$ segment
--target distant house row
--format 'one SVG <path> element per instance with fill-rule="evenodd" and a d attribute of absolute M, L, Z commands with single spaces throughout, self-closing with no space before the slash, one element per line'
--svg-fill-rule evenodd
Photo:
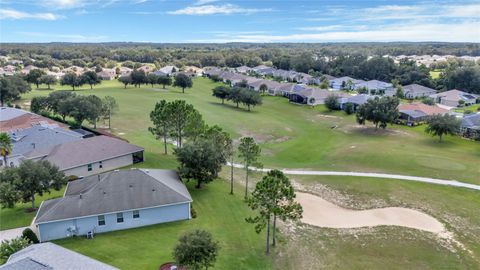
<path fill-rule="evenodd" d="M 129 76 L 133 70 L 132 68 L 122 66 L 117 68 L 104 68 L 100 71 L 96 72 L 97 76 L 104 80 L 114 80 L 116 77 Z M 57 79 L 61 79 L 66 73 L 74 73 L 79 76 L 88 71 L 95 71 L 95 68 L 87 68 L 76 66 L 71 66 L 67 68 L 54 68 L 51 70 L 43 69 L 47 75 L 53 76 Z M 180 69 L 174 66 L 166 66 L 157 70 L 156 68 L 150 65 L 143 65 L 138 68 L 138 70 L 143 70 L 146 74 L 153 73 L 160 76 L 169 76 L 180 72 Z M 10 76 L 16 74 L 26 75 L 32 70 L 40 68 L 30 65 L 20 69 L 16 66 L 12 65 L 7 65 L 0 68 L 0 76 Z M 201 76 L 203 70 L 197 67 L 192 66 L 188 66 L 181 69 L 183 73 L 193 77 L 196 76 Z"/>
<path fill-rule="evenodd" d="M 68 176 L 87 176 L 123 167 L 143 161 L 143 153 L 144 149 L 117 138 L 102 135 L 97 136 L 77 130 L 71 130 L 64 124 L 36 114 L 15 108 L 4 107 L 0 109 L 0 131 L 8 133 L 12 139 L 13 149 L 7 159 L 9 164 L 5 164 L 0 160 L 0 166 L 17 166 L 24 160 L 47 160 L 56 165 Z"/>

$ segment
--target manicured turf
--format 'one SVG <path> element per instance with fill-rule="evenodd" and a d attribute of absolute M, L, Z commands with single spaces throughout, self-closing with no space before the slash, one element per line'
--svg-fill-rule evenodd
<path fill-rule="evenodd" d="M 463 107 L 453 109 L 457 112 L 465 113 L 463 112 L 467 111 L 471 111 L 469 112 L 474 113 L 480 112 L 480 104 L 474 104 L 474 105 Z"/>
<path fill-rule="evenodd" d="M 252 225 L 246 223 L 244 219 L 251 214 L 242 199 L 241 194 L 235 195 L 229 195 L 228 185 L 219 180 L 209 184 L 200 190 L 195 189 L 192 181 L 188 186 L 194 201 L 193 206 L 197 213 L 197 218 L 191 220 L 151 226 L 123 231 L 119 231 L 97 235 L 92 241 L 80 238 L 60 240 L 55 242 L 63 246 L 122 269 L 157 269 L 162 264 L 173 260 L 172 255 L 173 248 L 181 234 L 194 229 L 204 229 L 211 232 L 220 245 L 219 257 L 214 269 L 269 269 L 271 262 L 264 254 L 263 235 L 256 234 Z"/>
<path fill-rule="evenodd" d="M 112 120 L 114 132 L 147 149 L 147 159 L 152 158 L 162 167 L 173 167 L 172 158 L 160 155 L 163 146 L 146 130 L 150 125 L 149 114 L 158 100 L 185 99 L 199 110 L 209 124 L 218 124 L 232 134 L 236 138 L 247 135 L 255 137 L 262 145 L 263 152 L 262 161 L 267 167 L 317 169 L 346 171 L 379 172 L 402 174 L 460 180 L 480 184 L 480 144 L 457 137 L 447 137 L 443 143 L 438 143 L 438 139 L 425 134 L 422 126 L 414 128 L 399 126 L 390 127 L 385 131 L 380 130 L 376 132 L 371 128 L 359 128 L 355 123 L 354 116 L 347 116 L 341 112 L 328 113 L 322 106 L 315 108 L 290 104 L 284 97 L 265 97 L 263 105 L 249 112 L 243 109 L 238 109 L 229 103 L 222 105 L 219 100 L 211 96 L 211 89 L 216 85 L 206 78 L 196 78 L 192 89 L 187 89 L 185 95 L 179 89 L 171 87 L 164 91 L 159 85 L 152 89 L 149 85 L 138 88 L 129 87 L 125 89 L 117 81 L 107 81 L 93 90 L 82 90 L 77 93 L 115 96 L 120 106 L 119 112 Z M 24 98 L 28 99 L 37 95 L 47 95 L 49 91 L 42 90 L 29 92 Z"/>
<path fill-rule="evenodd" d="M 37 212 L 27 212 L 27 209 L 31 208 L 31 202 L 26 203 L 21 203 L 17 204 L 15 208 L 0 208 L 0 230 L 5 230 L 18 227 L 28 226 L 32 221 L 36 213 Z M 46 193 L 42 196 L 37 195 L 35 203 L 36 207 L 39 207 L 42 201 L 44 200 L 62 197 L 65 189 L 63 189 L 59 191 L 52 190 L 52 193 Z"/>

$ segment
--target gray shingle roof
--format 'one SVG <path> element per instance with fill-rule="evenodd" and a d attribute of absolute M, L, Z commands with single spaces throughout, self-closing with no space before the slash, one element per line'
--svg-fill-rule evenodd
<path fill-rule="evenodd" d="M 472 128 L 476 129 L 480 129 L 480 113 L 476 113 L 478 114 L 472 114 L 464 116 L 464 117 L 462 120 L 461 126 L 464 127 Z"/>
<path fill-rule="evenodd" d="M 190 194 L 176 172 L 171 170 L 149 170 L 133 169 L 127 170 L 113 171 L 98 175 L 94 175 L 83 179 L 71 182 L 68 185 L 63 198 L 44 201 L 39 209 L 34 223 L 41 223 L 87 216 L 161 206 L 165 205 L 188 202 L 192 201 Z"/>
<path fill-rule="evenodd" d="M 33 150 L 25 154 L 25 157 L 29 159 L 41 157 L 43 160 L 47 160 L 56 165 L 62 170 L 73 168 L 80 166 L 129 154 L 143 151 L 143 148 L 128 143 L 122 140 L 106 136 L 95 136 L 93 137 L 84 139 L 65 143 L 51 147 Z"/>
<path fill-rule="evenodd" d="M 14 262 L 5 264 L 5 265 L 0 266 L 0 270 L 53 270 L 53 268 L 36 261 L 28 257 L 27 258 L 23 258 Z"/>
<path fill-rule="evenodd" d="M 0 107 L 0 121 L 6 121 L 17 117 L 26 114 L 30 112 L 24 110 L 8 107 Z"/>
<path fill-rule="evenodd" d="M 12 155 L 20 155 L 27 152 L 31 151 L 37 148 L 43 148 L 50 147 L 64 143 L 73 141 L 82 140 L 82 135 L 76 132 L 63 129 L 64 128 L 52 127 L 35 126 L 30 128 L 9 132 L 12 138 L 13 148 Z"/>
<path fill-rule="evenodd" d="M 85 269 L 94 270 L 119 270 L 114 267 L 67 249 L 52 243 L 43 243 L 32 245 L 11 255 L 7 263 L 3 266 L 0 269 L 5 270 L 21 269 L 24 270 L 28 269 L 35 270 L 81 270 Z M 19 269 L 18 266 L 27 266 Z"/>
<path fill-rule="evenodd" d="M 417 84 L 409 84 L 411 85 L 404 86 L 403 89 L 406 95 L 408 93 L 423 94 L 431 94 L 432 92 L 436 93 L 437 91 L 434 89 L 430 88 Z"/>

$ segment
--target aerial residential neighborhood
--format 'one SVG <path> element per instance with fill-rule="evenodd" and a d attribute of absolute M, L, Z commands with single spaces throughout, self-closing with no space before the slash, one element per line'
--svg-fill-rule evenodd
<path fill-rule="evenodd" d="M 480 2 L 472 0 L 448 1 L 243 1 L 209 0 L 173 1 L 131 0 L 119 1 L 41 0 L 37 1 L 5 1 L 0 4 L 0 270 L 158 269 L 162 270 L 251 269 L 480 269 L 480 44 Z"/>

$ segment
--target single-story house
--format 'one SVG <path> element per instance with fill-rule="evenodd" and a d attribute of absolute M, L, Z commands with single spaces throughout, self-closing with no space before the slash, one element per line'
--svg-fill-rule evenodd
<path fill-rule="evenodd" d="M 140 67 L 139 66 L 138 70 L 142 70 L 147 74 L 154 71 L 155 69 L 155 67 L 148 65 L 144 65 Z"/>
<path fill-rule="evenodd" d="M 297 92 L 290 93 L 288 97 L 290 102 L 301 104 L 311 105 L 312 106 L 316 105 L 323 104 L 325 103 L 325 99 L 332 94 L 332 93 L 327 90 L 316 88 L 306 88 Z M 335 94 L 338 98 L 350 96 L 349 95 L 341 93 Z"/>
<path fill-rule="evenodd" d="M 52 243 L 48 242 L 31 245 L 11 255 L 6 263 L 0 267 L 1 270 L 82 270 L 86 269 L 93 270 L 119 270 L 114 267 L 86 256 Z"/>
<path fill-rule="evenodd" d="M 351 90 L 355 89 L 356 85 L 365 81 L 352 78 L 348 76 L 343 76 L 345 77 L 341 77 L 334 79 L 330 80 L 330 87 L 334 90 L 339 90 L 348 88 Z"/>
<path fill-rule="evenodd" d="M 16 67 L 12 65 L 7 65 L 3 67 L 4 71 L 6 72 L 10 72 L 14 73 L 16 71 Z"/>
<path fill-rule="evenodd" d="M 235 67 L 236 72 L 240 73 L 245 74 L 249 73 L 252 69 L 250 67 L 246 66 L 241 66 L 236 68 Z"/>
<path fill-rule="evenodd" d="M 35 149 L 49 147 L 68 142 L 80 140 L 82 139 L 82 135 L 76 132 L 57 127 L 44 127 L 39 125 L 28 128 L 8 132 L 12 141 L 12 151 L 8 157 L 9 167 L 18 166 L 24 158 L 24 154 L 29 152 Z M 4 165 L 2 159 L 0 162 L 0 167 Z"/>
<path fill-rule="evenodd" d="M 69 67 L 62 70 L 64 71 L 61 71 L 65 74 L 70 73 L 75 73 L 77 75 L 82 75 L 85 70 L 84 68 L 77 66 L 71 66 Z"/>
<path fill-rule="evenodd" d="M 39 125 L 45 127 L 59 127 L 63 128 L 68 129 L 68 126 L 62 123 L 53 120 L 43 116 L 36 114 L 20 109 L 9 107 L 0 107 L 0 132 L 6 132 L 28 128 Z"/>
<path fill-rule="evenodd" d="M 179 68 L 178 68 L 174 66 L 166 66 L 159 69 L 159 71 L 160 71 L 168 75 L 169 75 L 175 72 L 179 71 Z"/>
<path fill-rule="evenodd" d="M 480 140 L 480 113 L 475 113 L 477 114 L 470 114 L 463 117 L 461 124 L 461 131 L 464 137 Z"/>
<path fill-rule="evenodd" d="M 437 90 L 427 87 L 417 84 L 411 84 L 403 87 L 404 96 L 407 98 L 412 99 L 426 97 L 437 93 Z"/>
<path fill-rule="evenodd" d="M 268 75 L 272 76 L 276 69 L 274 68 L 263 65 L 260 65 L 253 68 L 252 69 L 254 72 L 260 75 L 266 76 Z"/>
<path fill-rule="evenodd" d="M 143 162 L 144 158 L 144 149 L 119 139 L 101 135 L 65 143 L 48 147 L 36 148 L 29 152 L 24 154 L 26 159 L 37 160 L 46 160 L 58 166 L 60 170 L 64 172 L 66 176 L 75 176 L 79 177 L 91 175 L 131 165 L 136 163 Z"/>
<path fill-rule="evenodd" d="M 398 108 L 400 115 L 399 119 L 405 121 L 407 125 L 412 125 L 421 122 L 425 121 L 429 116 L 436 115 L 443 115 L 449 113 L 449 110 L 439 107 L 435 105 L 427 105 L 423 103 L 418 102 L 416 103 L 400 104 Z"/>
<path fill-rule="evenodd" d="M 37 230 L 41 242 L 75 236 L 87 235 L 175 221 L 191 219 L 191 207 L 192 199 L 187 189 L 175 171 L 168 170 L 132 169 L 130 170 L 117 170 L 88 177 L 68 183 L 63 197 L 42 202 L 33 223 Z"/>
<path fill-rule="evenodd" d="M 25 74 L 29 74 L 30 71 L 35 69 L 39 69 L 38 68 L 32 65 L 29 65 L 25 67 L 21 70 L 21 73 L 27 75 Z"/>
<path fill-rule="evenodd" d="M 435 101 L 437 103 L 448 106 L 453 107 L 458 107 L 460 104 L 462 100 L 465 106 L 475 104 L 478 97 L 477 95 L 472 94 L 468 93 L 455 89 L 454 89 L 444 92 L 443 92 L 436 94 L 430 95 Z"/>
<path fill-rule="evenodd" d="M 101 78 L 103 80 L 113 80 L 116 76 L 116 70 L 114 69 L 107 69 L 105 68 L 101 70 L 103 71 L 97 72 L 97 76 Z"/>
<path fill-rule="evenodd" d="M 358 94 L 358 95 L 347 97 L 341 97 L 337 100 L 339 100 L 340 108 L 341 110 L 345 110 L 347 108 L 347 104 L 352 104 L 353 106 L 353 111 L 356 111 L 359 106 L 364 104 L 370 99 L 374 98 L 374 96 L 365 94 Z"/>
<path fill-rule="evenodd" d="M 388 83 L 376 80 L 371 80 L 369 81 L 365 81 L 357 83 L 355 83 L 354 88 L 356 90 L 361 89 L 359 88 L 364 88 L 368 89 L 370 94 L 374 95 L 378 94 L 382 95 L 386 93 L 388 88 L 393 88 L 393 85 L 390 83 Z"/>

